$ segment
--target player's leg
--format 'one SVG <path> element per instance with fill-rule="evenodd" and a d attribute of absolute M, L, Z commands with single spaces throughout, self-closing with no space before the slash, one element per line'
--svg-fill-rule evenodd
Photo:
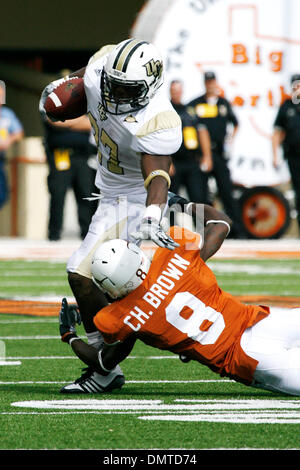
<path fill-rule="evenodd" d="M 103 340 L 102 336 L 93 323 L 93 318 L 98 311 L 108 303 L 104 295 L 95 285 L 92 280 L 77 273 L 69 273 L 68 274 L 69 283 L 77 303 L 80 313 L 87 338 L 88 344 L 99 351 L 103 346 Z M 107 392 L 116 389 L 121 388 L 125 381 L 123 373 L 119 366 L 109 374 L 105 379 L 95 371 L 93 367 L 87 367 L 83 369 L 82 375 L 73 382 L 62 387 L 60 392 L 66 394 L 90 393 Z"/>
<path fill-rule="evenodd" d="M 93 322 L 93 318 L 96 313 L 108 303 L 104 295 L 92 281 L 91 264 L 93 254 L 100 245 L 107 240 L 116 238 L 120 238 L 131 241 L 130 234 L 138 229 L 139 224 L 145 209 L 144 200 L 138 197 L 118 198 L 111 199 L 102 198 L 98 208 L 92 219 L 87 236 L 82 242 L 79 248 L 71 257 L 68 262 L 67 269 L 70 286 L 75 297 L 82 317 L 83 324 L 87 333 L 98 332 Z"/>
<path fill-rule="evenodd" d="M 93 318 L 98 311 L 102 308 L 108 304 L 107 300 L 103 293 L 99 289 L 93 282 L 92 280 L 88 278 L 77 273 L 68 272 L 68 278 L 69 284 L 76 300 L 82 318 L 82 322 L 85 330 L 88 335 L 96 330 L 95 326 L 93 322 Z"/>
<path fill-rule="evenodd" d="M 293 395 L 300 395 L 300 309 L 271 309 L 270 315 L 252 327 L 246 330 L 241 339 L 241 345 L 246 354 L 258 361 L 258 365 L 254 374 L 254 379 L 253 386 L 273 391 L 281 392 Z"/>
<path fill-rule="evenodd" d="M 116 238 L 119 230 L 119 225 L 125 222 L 120 220 L 117 201 L 113 200 L 108 201 L 102 200 L 99 205 L 97 210 L 92 219 L 88 233 L 78 249 L 73 254 L 68 261 L 67 268 L 69 283 L 79 308 L 82 321 L 87 336 L 88 344 L 94 347 L 98 350 L 102 347 L 103 341 L 102 336 L 93 323 L 93 318 L 96 313 L 107 304 L 105 297 L 92 281 L 91 266 L 92 257 L 94 252 L 101 243 L 111 238 Z M 60 389 L 62 393 L 84 393 L 86 383 L 95 372 L 92 367 L 85 369 L 83 375 L 72 383 Z M 126 221 L 126 213 L 124 217 Z"/>
<path fill-rule="evenodd" d="M 121 238 L 130 240 L 130 233 L 136 231 L 145 209 L 143 198 L 132 198 L 110 199 L 102 198 L 98 208 L 92 219 L 88 233 L 78 249 L 71 257 L 68 262 L 67 269 L 70 286 L 74 294 L 82 318 L 82 322 L 86 331 L 88 343 L 98 349 L 100 349 L 103 343 L 102 336 L 93 323 L 93 316 L 107 304 L 106 298 L 94 284 L 92 280 L 91 266 L 91 262 L 94 252 L 101 244 L 107 240 L 115 238 Z M 64 393 L 89 393 L 86 386 L 92 377 L 94 381 L 97 381 L 97 373 L 91 368 L 89 368 L 81 377 L 71 384 L 64 387 L 61 391 Z M 114 383 L 118 389 L 125 381 L 120 368 L 118 370 L 118 380 Z M 111 376 L 112 382 L 115 380 L 115 371 Z M 108 388 L 113 385 L 108 383 Z"/>

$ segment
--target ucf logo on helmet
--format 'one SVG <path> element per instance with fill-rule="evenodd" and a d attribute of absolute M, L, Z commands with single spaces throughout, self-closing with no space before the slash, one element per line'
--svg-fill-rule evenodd
<path fill-rule="evenodd" d="M 152 76 L 152 74 L 155 78 L 159 78 L 161 76 L 163 67 L 162 64 L 163 63 L 159 60 L 154 61 L 154 59 L 149 60 L 144 66 L 146 69 L 147 76 Z"/>

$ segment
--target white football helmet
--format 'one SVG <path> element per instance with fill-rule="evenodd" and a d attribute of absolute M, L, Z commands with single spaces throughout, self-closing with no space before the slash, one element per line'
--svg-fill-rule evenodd
<path fill-rule="evenodd" d="M 101 89 L 103 104 L 107 112 L 114 114 L 122 114 L 139 110 L 148 104 L 149 101 L 163 82 L 163 65 L 161 56 L 154 46 L 148 42 L 135 39 L 128 39 L 118 44 L 108 56 L 107 61 L 103 69 L 101 79 Z"/>
<path fill-rule="evenodd" d="M 150 267 L 150 261 L 141 249 L 136 244 L 119 239 L 110 240 L 102 244 L 96 251 L 93 257 L 91 265 L 92 277 L 93 281 L 101 291 L 108 294 L 111 298 L 115 299 L 123 297 L 135 289 L 142 283 L 146 276 Z"/>

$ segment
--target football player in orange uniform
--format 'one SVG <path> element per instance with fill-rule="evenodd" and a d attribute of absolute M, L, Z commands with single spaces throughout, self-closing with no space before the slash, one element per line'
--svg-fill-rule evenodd
<path fill-rule="evenodd" d="M 79 393 L 101 392 L 101 382 L 131 351 L 137 338 L 151 346 L 177 354 L 186 360 L 196 360 L 222 376 L 226 376 L 244 384 L 300 396 L 300 309 L 275 309 L 244 304 L 220 288 L 212 271 L 205 263 L 219 248 L 229 232 L 231 223 L 228 218 L 209 206 L 203 206 L 205 227 L 202 236 L 177 226 L 170 228 L 170 236 L 180 245 L 173 251 L 163 248 L 157 248 L 151 263 L 140 248 L 123 240 L 112 240 L 105 243 L 96 251 L 92 264 L 93 279 L 100 289 L 115 300 L 99 312 L 93 320 L 104 337 L 105 344 L 101 352 L 97 351 L 77 337 L 72 318 L 68 318 L 68 306 L 65 300 L 60 313 L 61 322 L 60 329 L 62 340 L 69 343 L 76 354 L 82 361 L 96 369 L 92 382 L 77 384 Z M 195 210 L 195 204 L 190 203 L 190 209 Z"/>

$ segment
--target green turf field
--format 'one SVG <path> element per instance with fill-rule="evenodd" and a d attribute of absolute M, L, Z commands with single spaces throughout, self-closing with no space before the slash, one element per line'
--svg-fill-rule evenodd
<path fill-rule="evenodd" d="M 4 356 L 5 364 L 0 367 L 0 449 L 289 449 L 300 449 L 300 397 L 290 397 L 250 388 L 220 377 L 199 364 L 194 363 L 184 364 L 170 354 L 137 343 L 131 355 L 121 365 L 127 381 L 122 390 L 106 395 L 67 396 L 59 393 L 60 387 L 79 376 L 84 365 L 74 356 L 70 347 L 60 341 L 57 319 L 19 315 L 0 314 L 0 355 Z M 249 294 L 299 296 L 300 276 L 300 260 L 215 260 L 210 262 L 223 289 L 238 295 Z M 71 296 L 64 271 L 64 263 L 45 262 L 3 261 L 0 265 L 0 298 L 19 298 Z M 84 337 L 84 331 L 79 327 L 79 334 Z"/>

